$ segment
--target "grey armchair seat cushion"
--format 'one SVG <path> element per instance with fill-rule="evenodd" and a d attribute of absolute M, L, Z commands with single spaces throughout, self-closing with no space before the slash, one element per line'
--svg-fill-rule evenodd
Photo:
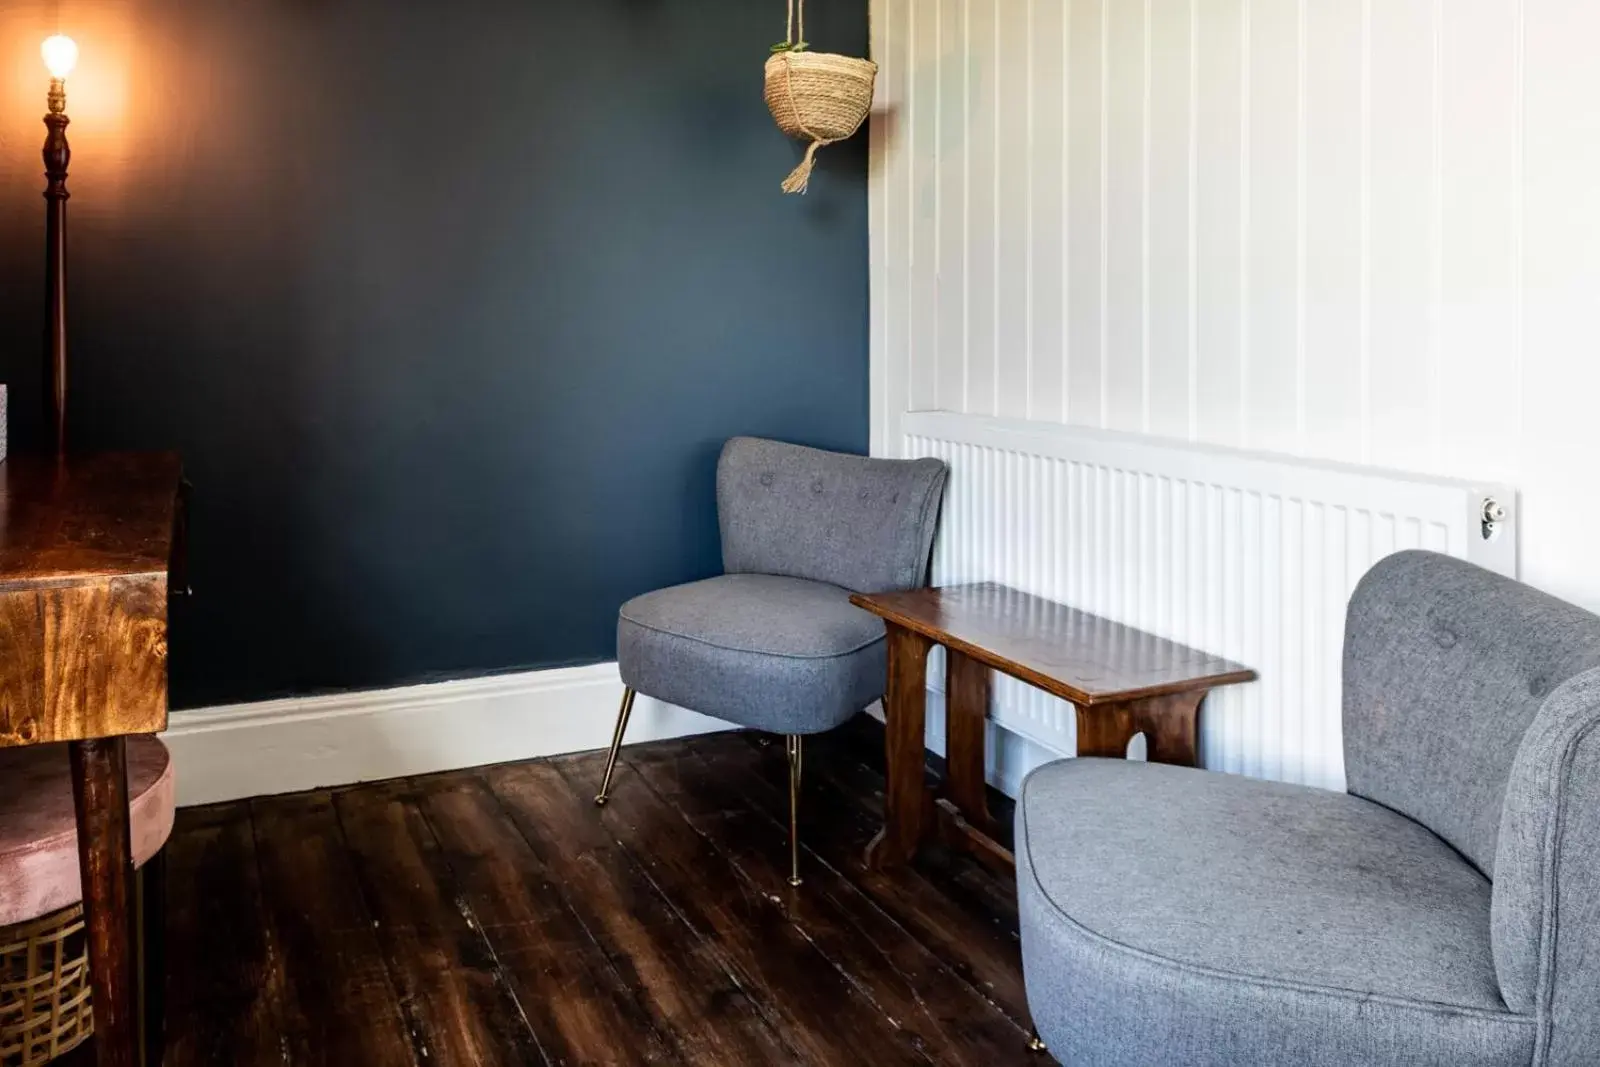
<path fill-rule="evenodd" d="M 1359 797 L 1184 768 L 1092 758 L 1047 764 L 1025 780 L 1016 812 L 1017 863 L 1026 981 L 1036 1024 L 1059 1060 L 1073 1064 L 1501 1064 L 1529 1062 L 1534 1044 L 1533 1020 L 1510 1011 L 1501 999 L 1488 937 L 1492 885 L 1478 870 L 1432 832 L 1400 814 Z"/>
<path fill-rule="evenodd" d="M 838 725 L 882 695 L 886 674 L 884 629 L 880 619 L 848 603 L 850 591 L 828 583 L 768 574 L 731 574 L 647 593 L 628 601 L 620 610 L 618 629 L 619 662 L 624 684 L 652 696 L 748 727 L 784 733 L 815 733 Z"/>

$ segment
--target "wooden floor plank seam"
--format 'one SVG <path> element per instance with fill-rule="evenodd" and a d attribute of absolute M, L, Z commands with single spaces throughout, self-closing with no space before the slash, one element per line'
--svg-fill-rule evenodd
<path fill-rule="evenodd" d="M 835 865 L 824 855 L 814 850 L 807 835 L 804 808 L 806 798 L 802 797 L 801 841 L 804 852 L 810 861 L 836 878 L 849 889 L 865 908 L 904 937 L 908 943 L 921 946 L 915 931 L 902 923 L 901 919 L 880 904 L 863 885 L 863 881 L 849 865 Z M 931 953 L 933 965 L 982 1000 L 1003 1018 L 1007 1019 L 1015 1030 L 1025 1038 L 1029 1031 L 1025 1024 L 1015 1019 L 981 987 L 942 957 Z M 758 803 L 758 810 L 787 830 L 777 809 L 788 801 L 786 796 L 779 796 L 777 787 L 771 784 L 763 790 L 756 786 L 764 799 Z M 777 752 L 773 740 L 748 732 L 745 737 L 758 746 Z M 695 738 L 688 745 L 689 751 L 699 754 L 714 747 L 703 743 L 705 739 Z M 712 763 L 713 773 L 720 773 L 720 763 Z M 756 784 L 762 780 L 760 775 L 750 775 Z M 907 877 L 917 876 L 912 872 L 908 872 Z"/>
<path fill-rule="evenodd" d="M 896 919 L 881 908 L 850 877 L 813 850 L 808 842 L 807 821 L 802 813 L 801 834 L 807 884 L 790 899 L 800 907 L 789 909 L 793 923 L 807 936 L 805 910 L 822 910 L 821 920 L 846 924 L 875 955 L 875 959 L 895 977 L 902 992 L 897 996 L 893 984 L 883 991 L 889 996 L 871 994 L 876 985 L 866 974 L 857 975 L 847 961 L 850 951 L 830 960 L 838 970 L 864 991 L 892 1019 L 898 1011 L 919 1015 L 939 1034 L 943 1051 L 957 1057 L 962 1035 L 953 1034 L 923 994 L 940 990 L 973 997 L 980 1016 L 967 1022 L 991 1029 L 998 1027 L 1005 1038 L 1025 1042 L 1027 1033 L 959 974 L 927 950 Z M 773 842 L 783 842 L 787 836 L 787 795 L 755 770 L 727 763 L 728 742 L 721 739 L 698 739 L 684 746 L 684 755 L 676 758 L 693 760 L 705 770 L 695 780 L 726 789 L 730 779 L 737 783 L 734 790 L 753 799 L 752 813 L 764 823 Z M 752 859 L 767 868 L 768 878 L 780 878 L 787 859 L 773 854 Z M 648 754 L 630 757 L 632 768 L 653 785 Z M 916 967 L 903 967 L 896 954 L 914 955 Z M 749 871 L 738 857 L 729 856 L 749 877 Z M 895 1008 L 889 1000 L 910 1001 Z M 817 942 L 818 950 L 829 956 L 829 950 Z M 710 837 L 715 831 L 708 828 L 701 832 Z"/>
<path fill-rule="evenodd" d="M 449 898 L 469 928 L 478 935 L 488 956 L 492 961 L 496 977 L 515 1007 L 521 1022 L 546 1064 L 554 1067 L 558 1062 L 545 1048 L 514 985 L 509 979 L 492 939 L 477 918 L 469 902 L 459 890 L 459 878 L 450 861 L 448 853 L 440 844 L 443 864 L 455 880 L 454 892 L 449 894 Z M 418 803 L 418 812 L 423 822 L 438 844 L 440 835 L 429 816 L 426 805 Z M 420 792 L 415 779 L 406 779 L 407 786 Z"/>
<path fill-rule="evenodd" d="M 767 894 L 759 891 L 736 869 L 713 841 L 709 841 L 684 819 L 672 805 L 661 800 L 642 780 L 630 775 L 629 779 L 614 782 L 612 800 L 601 812 L 602 823 L 613 822 L 618 818 L 618 813 L 635 795 L 630 790 L 640 789 L 670 813 L 669 817 L 683 824 L 684 828 L 709 854 L 714 855 L 732 871 L 732 876 L 745 891 L 746 897 L 752 901 L 757 912 L 769 914 L 790 930 L 787 917 L 779 911 L 767 912 L 772 906 Z M 552 761 L 574 785 L 574 791 L 581 794 L 589 791 L 588 787 L 595 784 L 589 777 L 579 778 L 573 776 L 584 766 L 578 757 L 562 757 Z M 771 951 L 751 957 L 757 973 L 746 972 L 755 981 L 761 971 L 769 969 L 774 965 L 801 966 L 802 960 L 782 961 L 782 946 L 764 946 Z M 840 1034 L 829 1031 L 821 1034 L 809 1032 L 803 1035 L 822 1045 L 839 1044 Z M 831 1022 L 837 1023 L 849 1015 L 852 1005 L 846 1000 L 837 1003 Z M 901 1046 L 902 1050 L 911 1052 L 915 1062 L 924 1063 L 930 1062 L 922 1050 Z M 621 846 L 638 856 L 639 852 L 628 842 L 618 839 Z M 817 955 L 832 974 L 832 962 L 818 952 Z M 892 1054 L 887 1045 L 874 1054 L 887 1056 Z M 764 995 L 770 988 L 765 980 L 760 980 Z M 789 990 L 792 999 L 801 990 Z M 901 1032 L 899 1025 L 890 1023 L 897 1033 Z M 795 935 L 804 939 L 804 932 L 796 931 Z M 846 979 L 842 979 L 848 991 L 851 985 Z M 877 1007 L 869 1001 L 872 1010 L 877 1013 Z M 878 1025 L 890 1021 L 884 1016 Z M 736 933 L 748 935 L 749 931 L 740 930 Z M 857 1033 L 857 1037 L 865 1038 L 869 1036 Z M 809 987 L 803 992 L 814 993 Z M 847 1054 L 849 1049 L 838 1050 Z"/>
<path fill-rule="evenodd" d="M 852 972 L 830 956 L 805 927 L 791 908 L 787 907 L 783 899 L 761 887 L 757 880 L 751 877 L 740 862 L 721 848 L 714 836 L 696 826 L 693 820 L 683 816 L 691 828 L 714 847 L 722 851 L 730 866 L 757 892 L 767 897 L 805 941 L 848 983 L 869 1003 L 898 1028 L 904 1029 L 891 1013 L 885 1009 L 868 985 L 860 981 Z M 624 763 L 638 774 L 646 787 L 652 789 L 665 805 L 681 812 L 680 808 L 653 788 L 647 776 L 640 772 L 639 765 L 625 754 Z M 801 886 L 800 892 L 809 892 L 809 886 Z M 911 1034 L 913 1042 L 919 1042 L 917 1035 Z M 926 1051 L 919 1045 L 919 1051 L 926 1055 Z M 778 827 L 787 832 L 787 826 Z"/>
<path fill-rule="evenodd" d="M 805 1062 L 804 1055 L 787 1040 L 782 1021 L 758 992 L 750 976 L 743 973 L 743 969 L 716 945 L 716 939 L 698 928 L 673 897 L 626 843 L 613 837 L 614 842 L 691 934 L 709 945 L 730 979 L 744 991 L 765 1023 L 793 1054 L 795 1063 Z M 574 792 L 581 796 L 583 792 L 581 786 L 565 773 L 559 761 L 552 761 Z"/>
<path fill-rule="evenodd" d="M 1013 885 L 935 845 L 910 866 L 885 873 L 864 866 L 863 849 L 882 821 L 881 727 L 864 720 L 807 741 L 801 812 L 801 888 L 789 887 L 787 760 L 772 739 L 741 732 L 629 746 L 618 768 L 610 805 L 593 806 L 604 754 L 579 754 L 183 810 L 170 844 L 168 1055 L 165 1067 L 346 1067 L 520 1067 L 524 1064 L 681 1067 L 996 1067 L 1044 1063 L 1025 1049 L 1027 1021 Z M 92 1041 L 59 1066 L 84 1067 L 93 1061 Z"/>

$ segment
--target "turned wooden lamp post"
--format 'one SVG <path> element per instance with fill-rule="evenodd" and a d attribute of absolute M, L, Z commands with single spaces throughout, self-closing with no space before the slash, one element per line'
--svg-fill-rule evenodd
<path fill-rule="evenodd" d="M 70 196 L 66 184 L 71 152 L 66 135 L 67 126 L 65 80 L 76 66 L 79 48 L 70 37 L 55 35 L 44 41 L 40 52 L 52 76 L 48 96 L 48 113 L 43 120 L 48 130 L 43 155 L 48 183 L 44 196 L 47 202 L 47 259 L 46 386 L 45 401 L 47 421 L 57 455 L 66 451 L 67 349 L 66 334 L 66 203 Z"/>

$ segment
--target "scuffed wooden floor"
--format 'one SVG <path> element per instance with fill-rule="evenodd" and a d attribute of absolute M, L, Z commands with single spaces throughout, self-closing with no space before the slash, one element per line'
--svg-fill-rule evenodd
<path fill-rule="evenodd" d="M 787 886 L 786 769 L 780 740 L 735 732 L 626 748 L 607 808 L 592 805 L 604 756 L 587 754 L 182 811 L 169 850 L 169 1066 L 307 1064 L 442 1067 L 526 1064 L 1030 1064 L 1042 1059 L 1025 1051 L 1028 1021 L 1016 937 L 1014 886 L 968 861 L 935 853 L 908 870 L 884 875 L 864 870 L 861 852 L 881 821 L 881 727 L 862 719 L 835 734 L 807 740 L 802 825 L 804 886 Z"/>

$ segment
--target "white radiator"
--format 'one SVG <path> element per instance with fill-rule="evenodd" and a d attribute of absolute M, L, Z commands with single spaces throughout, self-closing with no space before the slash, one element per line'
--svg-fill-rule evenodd
<path fill-rule="evenodd" d="M 1241 662 L 1259 671 L 1259 681 L 1214 692 L 1202 712 L 1201 762 L 1214 769 L 1338 789 L 1344 788 L 1340 710 L 1340 666 L 1345 605 L 1357 581 L 1375 561 L 1399 549 L 1422 548 L 1443 552 L 1515 577 L 1517 510 L 1511 489 L 1293 459 L 1055 425 L 934 412 L 902 415 L 903 455 L 940 457 L 950 465 L 951 476 L 934 556 L 935 584 L 996 580 Z M 1075 717 L 1069 704 L 1003 676 L 993 686 L 994 723 L 1060 754 L 1074 752 Z M 931 707 L 942 708 L 942 664 L 930 670 Z M 1504 508 L 1504 520 L 1486 528 L 1483 511 L 1489 501 Z"/>

